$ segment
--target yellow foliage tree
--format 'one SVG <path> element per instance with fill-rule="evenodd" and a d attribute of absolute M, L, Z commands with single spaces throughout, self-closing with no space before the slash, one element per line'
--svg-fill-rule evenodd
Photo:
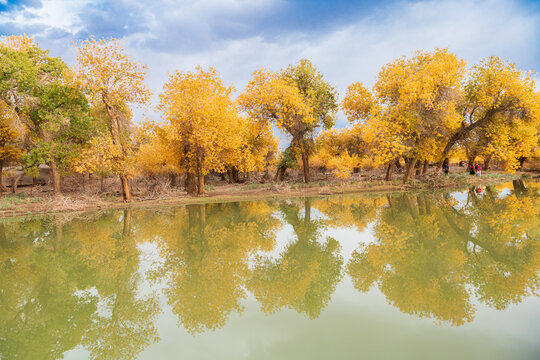
<path fill-rule="evenodd" d="M 303 59 L 296 65 L 292 65 L 278 73 L 274 73 L 263 69 L 254 71 L 252 79 L 239 99 L 241 106 L 251 117 L 274 124 L 292 138 L 291 146 L 299 149 L 301 155 L 305 182 L 309 182 L 310 178 L 309 167 L 309 157 L 313 149 L 315 132 L 319 127 L 328 128 L 334 126 L 334 119 L 337 108 L 336 98 L 338 93 L 327 83 L 309 60 Z"/>
<path fill-rule="evenodd" d="M 160 133 L 161 139 L 174 156 L 172 160 L 174 165 L 187 174 L 187 190 L 189 195 L 204 194 L 204 176 L 211 171 L 223 172 L 228 165 L 235 163 L 240 159 L 243 142 L 242 134 L 245 123 L 244 119 L 238 115 L 237 107 L 230 97 L 233 89 L 225 86 L 214 68 L 205 71 L 199 67 L 195 72 L 174 72 L 169 78 L 160 97 L 159 109 L 163 112 L 165 122 Z"/>
<path fill-rule="evenodd" d="M 147 66 L 138 63 L 127 56 L 118 40 L 100 40 L 90 39 L 77 44 L 77 57 L 76 72 L 77 78 L 87 89 L 92 104 L 96 107 L 104 105 L 108 116 L 108 126 L 112 144 L 118 148 L 124 161 L 128 158 L 132 147 L 130 130 L 131 118 L 130 104 L 141 105 L 146 104 L 150 96 L 150 92 L 144 84 L 147 70 Z M 124 201 L 131 201 L 131 193 L 129 183 L 129 173 L 119 173 L 122 186 Z"/>
<path fill-rule="evenodd" d="M 16 116 L 3 101 L 0 101 L 0 193 L 5 190 L 5 189 L 2 183 L 2 175 L 4 166 L 19 160 L 21 155 L 20 142 L 21 131 L 16 124 Z"/>
<path fill-rule="evenodd" d="M 404 178 L 404 182 L 411 178 L 417 160 L 424 161 L 424 170 L 429 162 L 439 158 L 445 140 L 459 125 L 461 121 L 458 107 L 461 94 L 461 83 L 466 71 L 465 62 L 445 49 L 437 49 L 432 52 L 419 51 L 411 58 L 402 57 L 384 66 L 380 72 L 378 80 L 371 92 L 358 82 L 348 88 L 346 96 L 341 104 L 350 122 L 360 121 L 363 125 L 363 133 L 366 139 L 372 146 L 372 150 L 377 162 L 388 165 L 387 180 L 391 179 L 392 168 L 396 158 L 403 156 L 407 159 L 407 168 Z"/>

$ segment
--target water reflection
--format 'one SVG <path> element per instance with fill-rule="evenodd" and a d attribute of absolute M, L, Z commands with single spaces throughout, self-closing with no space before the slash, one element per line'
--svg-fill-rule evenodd
<path fill-rule="evenodd" d="M 474 320 L 477 309 L 481 306 L 502 310 L 535 294 L 540 285 L 540 199 L 537 186 L 517 180 L 509 187 L 472 188 L 461 193 L 399 194 L 372 196 L 355 196 L 196 205 L 155 210 L 126 210 L 72 217 L 47 217 L 25 221 L 5 220 L 0 223 L 0 358 L 5 359 L 58 359 L 67 351 L 81 346 L 94 359 L 133 359 L 150 345 L 159 341 L 157 319 L 163 312 L 172 314 L 180 327 L 193 335 L 223 328 L 233 313 L 242 314 L 247 296 L 251 293 L 264 313 L 270 315 L 287 307 L 310 319 L 316 319 L 330 302 L 340 282 L 350 282 L 359 293 L 378 288 L 392 306 L 405 313 L 454 325 L 461 325 Z M 359 245 L 351 254 L 344 254 L 340 238 L 328 236 L 332 230 L 345 228 L 355 232 Z M 156 248 L 152 266 L 143 266 L 142 244 L 150 243 Z"/>
<path fill-rule="evenodd" d="M 417 195 L 401 194 L 387 197 L 388 205 L 382 208 L 374 227 L 376 243 L 362 246 L 356 251 L 346 268 L 356 289 L 365 292 L 375 283 L 389 301 L 403 312 L 460 325 L 473 320 L 475 309 L 472 303 L 472 295 L 476 295 L 479 301 L 497 309 L 504 309 L 511 303 L 518 303 L 525 297 L 534 293 L 539 288 L 540 252 L 540 231 L 539 202 L 537 197 L 525 197 L 514 194 L 501 198 L 497 197 L 495 189 L 488 187 L 481 196 L 474 187 L 468 192 L 466 202 L 461 204 L 447 194 L 429 196 L 425 194 Z"/>
<path fill-rule="evenodd" d="M 279 209 L 286 223 L 292 226 L 295 238 L 275 260 L 268 258 L 259 258 L 255 266 L 251 277 L 248 286 L 260 303 L 263 311 L 270 314 L 284 307 L 288 307 L 305 314 L 310 318 L 316 318 L 328 303 L 334 290 L 342 275 L 342 269 L 343 260 L 339 252 L 340 248 L 338 241 L 328 236 L 323 240 L 324 221 L 311 218 L 311 208 L 310 199 L 305 199 L 303 209 L 297 204 L 288 202 L 280 204 Z"/>

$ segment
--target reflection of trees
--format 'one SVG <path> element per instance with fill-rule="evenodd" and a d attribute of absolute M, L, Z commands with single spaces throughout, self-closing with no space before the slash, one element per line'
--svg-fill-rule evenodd
<path fill-rule="evenodd" d="M 63 224 L 46 219 L 26 222 L 21 226 L 17 223 L 3 223 L 0 228 L 0 357 L 7 359 L 54 359 L 61 358 L 64 352 L 78 345 L 84 335 L 84 330 L 91 324 L 91 316 L 96 309 L 96 299 L 91 297 L 80 297 L 75 294 L 80 284 L 80 275 L 87 272 L 73 242 L 63 239 Z"/>
<path fill-rule="evenodd" d="M 77 237 L 81 243 L 81 251 L 85 256 L 85 260 L 93 272 L 94 285 L 98 292 L 100 301 L 100 312 L 94 316 L 92 325 L 89 329 L 84 341 L 85 347 L 89 349 L 93 359 L 133 359 L 149 345 L 158 340 L 157 331 L 153 322 L 159 310 L 157 299 L 153 297 L 142 298 L 137 295 L 140 282 L 138 248 L 133 234 L 132 211 L 124 209 L 120 223 L 116 217 L 109 217 L 98 219 L 93 222 L 91 226 L 102 231 L 99 237 L 95 231 L 88 231 L 88 224 L 84 224 L 76 231 Z"/>
<path fill-rule="evenodd" d="M 311 219 L 311 207 L 310 200 L 306 198 L 304 208 L 304 217 L 300 216 L 301 208 L 294 204 L 281 204 L 281 210 L 286 222 L 292 226 L 297 240 L 291 244 L 282 252 L 277 260 L 266 258 L 260 259 L 254 270 L 248 286 L 262 306 L 263 312 L 272 313 L 283 307 L 289 307 L 306 314 L 311 318 L 316 318 L 329 301 L 333 292 L 342 275 L 341 268 L 343 261 L 339 253 L 340 248 L 337 241 L 328 237 L 324 243 L 319 242 L 322 233 L 323 221 Z"/>
<path fill-rule="evenodd" d="M 364 246 L 355 252 L 347 267 L 356 288 L 361 291 L 367 291 L 375 282 L 390 302 L 404 312 L 425 317 L 431 317 L 457 325 L 471 321 L 475 311 L 470 299 L 473 293 L 485 304 L 501 309 L 534 292 L 539 287 L 540 253 L 540 224 L 538 200 L 534 198 L 510 196 L 500 199 L 491 187 L 481 194 L 471 190 L 466 204 L 460 205 L 449 197 L 421 195 L 416 196 L 404 194 L 388 197 L 388 205 L 382 211 L 375 227 L 376 243 Z"/>
<path fill-rule="evenodd" d="M 107 359 L 133 358 L 157 337 L 152 322 L 157 312 L 156 302 L 152 300 L 141 300 L 136 297 L 138 260 L 136 245 L 128 235 L 130 227 L 130 212 L 126 211 L 121 222 L 112 214 L 104 214 L 88 221 L 79 219 L 69 221 L 51 217 L 43 219 L 0 226 L 0 358 L 54 359 L 61 358 L 64 352 L 83 343 L 90 351 L 92 358 Z"/>
<path fill-rule="evenodd" d="M 216 329 L 222 327 L 231 313 L 235 311 L 242 311 L 241 299 L 246 297 L 244 284 L 250 273 L 248 265 L 249 256 L 257 250 L 268 250 L 273 247 L 275 239 L 275 231 L 280 221 L 272 216 L 273 208 L 264 202 L 196 205 L 190 205 L 176 210 L 168 216 L 153 220 L 149 218 L 146 223 L 155 223 L 160 230 L 152 234 L 161 244 L 161 252 L 166 261 L 155 275 L 168 279 L 168 286 L 165 291 L 169 304 L 183 326 L 191 333 L 201 332 L 207 329 Z"/>
<path fill-rule="evenodd" d="M 367 225 L 376 219 L 378 209 L 384 206 L 386 199 L 378 196 L 373 198 L 356 196 L 334 196 L 326 198 L 315 199 L 311 205 L 326 216 L 325 224 L 331 227 L 354 227 L 359 231 L 363 231 Z"/>

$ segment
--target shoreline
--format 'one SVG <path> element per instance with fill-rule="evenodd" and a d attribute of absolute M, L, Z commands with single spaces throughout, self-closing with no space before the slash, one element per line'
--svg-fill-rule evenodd
<path fill-rule="evenodd" d="M 276 199 L 306 197 L 318 197 L 347 194 L 363 194 L 428 191 L 455 189 L 471 186 L 485 186 L 499 184 L 522 178 L 533 178 L 529 175 L 519 174 L 491 174 L 483 177 L 459 177 L 450 181 L 447 177 L 446 182 L 434 183 L 415 181 L 411 184 L 397 185 L 391 182 L 379 181 L 372 182 L 346 183 L 318 186 L 313 186 L 305 184 L 282 184 L 280 189 L 276 184 L 268 184 L 266 189 L 254 189 L 245 184 L 233 187 L 231 192 L 222 192 L 219 185 L 213 190 L 208 191 L 206 195 L 195 197 L 191 197 L 184 194 L 165 194 L 152 199 L 136 198 L 131 203 L 125 203 L 119 198 L 108 200 L 94 197 L 65 195 L 57 198 L 52 197 L 42 198 L 39 202 L 30 197 L 28 202 L 22 202 L 13 208 L 0 210 L 0 219 L 33 217 L 46 215 L 71 214 L 108 210 L 129 209 L 149 209 L 170 206 L 180 206 L 194 204 L 217 203 L 243 201 L 253 201 L 272 198 Z"/>

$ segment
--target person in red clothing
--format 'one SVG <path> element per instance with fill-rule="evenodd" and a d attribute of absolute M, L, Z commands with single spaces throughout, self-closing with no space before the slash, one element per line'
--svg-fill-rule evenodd
<path fill-rule="evenodd" d="M 476 164 L 475 168 L 476 176 L 481 176 L 481 166 L 478 164 Z"/>

